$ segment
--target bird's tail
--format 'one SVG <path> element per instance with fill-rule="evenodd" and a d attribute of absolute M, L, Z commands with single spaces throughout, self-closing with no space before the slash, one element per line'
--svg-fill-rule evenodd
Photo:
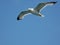
<path fill-rule="evenodd" d="M 44 14 L 43 16 L 40 12 L 38 15 L 38 16 L 43 17 L 44 17 Z"/>
<path fill-rule="evenodd" d="M 41 15 L 41 17 L 46 17 L 43 15 Z"/>

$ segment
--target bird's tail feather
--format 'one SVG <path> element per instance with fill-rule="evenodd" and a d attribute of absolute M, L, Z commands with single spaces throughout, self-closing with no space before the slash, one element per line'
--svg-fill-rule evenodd
<path fill-rule="evenodd" d="M 41 17 L 46 17 L 43 15 L 41 15 Z"/>

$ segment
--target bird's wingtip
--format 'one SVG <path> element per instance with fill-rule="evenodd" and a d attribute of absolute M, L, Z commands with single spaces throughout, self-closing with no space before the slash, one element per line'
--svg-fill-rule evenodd
<path fill-rule="evenodd" d="M 18 20 L 23 20 L 18 17 L 17 18 L 17 19 Z"/>
<path fill-rule="evenodd" d="M 55 4 L 58 2 L 56 1 L 54 2 L 52 3 Z"/>
<path fill-rule="evenodd" d="M 19 17 L 17 17 L 17 20 L 19 20 Z"/>

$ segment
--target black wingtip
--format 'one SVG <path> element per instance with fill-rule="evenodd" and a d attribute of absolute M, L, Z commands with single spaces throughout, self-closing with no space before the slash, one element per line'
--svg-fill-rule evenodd
<path fill-rule="evenodd" d="M 56 0 L 55 2 L 51 2 L 54 4 L 58 3 L 57 2 Z"/>
<path fill-rule="evenodd" d="M 17 20 L 19 20 L 19 17 L 17 17 Z"/>
<path fill-rule="evenodd" d="M 18 20 L 23 20 L 18 17 L 17 18 L 17 19 Z"/>

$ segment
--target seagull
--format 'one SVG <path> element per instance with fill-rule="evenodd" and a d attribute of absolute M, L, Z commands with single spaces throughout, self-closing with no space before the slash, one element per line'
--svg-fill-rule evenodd
<path fill-rule="evenodd" d="M 29 8 L 25 11 L 23 11 L 18 15 L 17 20 L 22 20 L 24 17 L 25 16 L 29 14 L 33 14 L 37 16 L 43 17 L 45 16 L 40 13 L 43 8 L 49 5 L 53 5 L 57 3 L 57 1 L 53 2 L 44 2 L 40 3 L 34 8 Z"/>

